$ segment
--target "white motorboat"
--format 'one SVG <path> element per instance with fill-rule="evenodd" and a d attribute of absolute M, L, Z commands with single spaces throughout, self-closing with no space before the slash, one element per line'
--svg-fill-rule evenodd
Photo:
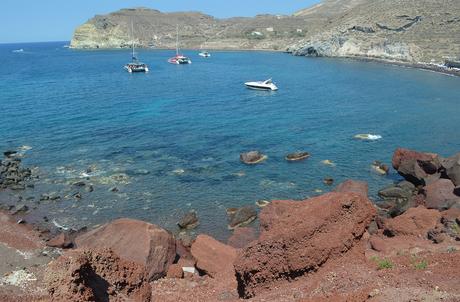
<path fill-rule="evenodd" d="M 211 54 L 209 52 L 205 51 L 201 51 L 199 54 L 199 56 L 206 58 L 211 57 Z"/>
<path fill-rule="evenodd" d="M 272 79 L 267 79 L 269 80 L 264 81 L 246 82 L 245 84 L 247 88 L 258 90 L 269 90 L 274 91 L 278 90 L 278 87 L 273 83 Z"/>

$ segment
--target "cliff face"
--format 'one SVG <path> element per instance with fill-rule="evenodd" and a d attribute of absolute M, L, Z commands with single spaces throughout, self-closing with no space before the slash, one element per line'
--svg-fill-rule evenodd
<path fill-rule="evenodd" d="M 446 58 L 457 58 L 460 54 L 460 0 L 443 0 L 439 1 L 421 0 L 366 0 L 359 3 L 333 19 L 321 32 L 308 37 L 293 45 L 289 48 L 295 55 L 318 56 L 351 57 L 358 57 L 373 58 L 408 62 L 443 63 Z"/>
<path fill-rule="evenodd" d="M 175 48 L 176 24 L 180 27 L 181 48 L 288 50 L 296 55 L 344 57 L 359 57 L 392 60 L 412 63 L 421 62 L 443 63 L 446 58 L 458 58 L 460 54 L 460 1 L 456 0 L 325 0 L 319 4 L 289 16 L 260 15 L 253 18 L 241 18 L 219 19 L 198 12 L 166 13 L 144 8 L 125 9 L 107 15 L 94 17 L 77 29 L 70 45 L 74 48 L 118 48 L 129 47 L 133 40 L 140 47 Z"/>
<path fill-rule="evenodd" d="M 72 48 L 118 48 L 129 47 L 133 40 L 140 47 L 175 48 L 176 38 L 176 26 L 179 25 L 180 31 L 180 42 L 182 48 L 237 49 L 284 49 L 287 44 L 296 42 L 305 36 L 306 24 L 303 17 L 262 15 L 252 18 L 215 19 L 211 16 L 196 12 L 170 13 L 162 13 L 156 10 L 141 8 L 134 9 L 124 9 L 117 12 L 102 16 L 96 16 L 81 26 L 77 28 L 71 43 Z"/>

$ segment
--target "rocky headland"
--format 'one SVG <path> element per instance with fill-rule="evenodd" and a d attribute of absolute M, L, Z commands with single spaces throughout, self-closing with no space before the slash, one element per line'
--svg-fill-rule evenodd
<path fill-rule="evenodd" d="M 340 184 L 329 193 L 302 201 L 275 201 L 264 203 L 259 213 L 249 207 L 228 210 L 234 233 L 225 244 L 203 233 L 195 237 L 177 236 L 153 224 L 131 219 L 118 219 L 87 231 L 73 232 L 61 229 L 54 232 L 42 229 L 19 218 L 20 214 L 12 208 L 0 212 L 0 253 L 2 260 L 0 267 L 0 301 L 283 301 L 460 301 L 459 275 L 460 233 L 460 153 L 447 158 L 434 154 L 399 148 L 393 155 L 392 166 L 400 174 L 402 179 L 379 191 L 380 200 L 371 201 L 368 196 L 368 187 L 365 181 L 348 180 Z M 12 154 L 8 153 L 6 163 L 2 161 L 2 180 L 9 178 Z M 189 213 L 180 222 L 191 221 L 185 225 L 197 224 L 198 215 Z M 251 223 L 257 216 L 259 221 L 258 229 Z M 233 223 L 234 217 L 240 217 L 238 223 Z"/>
<path fill-rule="evenodd" d="M 325 0 L 314 6 L 297 12 L 292 15 L 261 15 L 251 18 L 239 18 L 219 19 L 197 12 L 162 13 L 156 10 L 145 8 L 124 9 L 107 15 L 98 15 L 76 29 L 70 46 L 74 48 L 128 48 L 133 40 L 139 47 L 168 48 L 175 48 L 175 29 L 178 24 L 180 28 L 181 47 L 194 49 L 275 50 L 286 51 L 298 56 L 353 58 L 380 61 L 445 72 L 453 74 L 460 74 L 455 62 L 460 61 L 460 3 L 455 0 L 432 1 L 426 0 L 391 0 L 387 1 L 365 0 Z"/>

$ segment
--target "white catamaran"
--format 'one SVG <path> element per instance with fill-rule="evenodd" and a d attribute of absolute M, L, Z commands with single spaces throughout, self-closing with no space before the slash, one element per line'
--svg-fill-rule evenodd
<path fill-rule="evenodd" d="M 132 31 L 132 57 L 131 62 L 125 65 L 124 68 L 130 73 L 143 72 L 145 73 L 149 71 L 147 64 L 140 62 L 136 56 L 135 49 L 134 34 L 134 30 L 133 23 L 131 23 Z"/>

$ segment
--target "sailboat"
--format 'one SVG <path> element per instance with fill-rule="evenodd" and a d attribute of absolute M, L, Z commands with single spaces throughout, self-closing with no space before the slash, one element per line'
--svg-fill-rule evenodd
<path fill-rule="evenodd" d="M 129 73 L 142 72 L 146 73 L 150 70 L 146 64 L 139 61 L 135 54 L 135 47 L 134 40 L 132 37 L 132 58 L 131 62 L 125 65 L 124 67 Z M 132 35 L 134 38 L 134 32 L 133 23 L 131 23 L 132 27 Z"/>
<path fill-rule="evenodd" d="M 176 48 L 176 56 L 173 57 L 169 59 L 168 60 L 169 63 L 174 64 L 180 65 L 181 64 L 191 64 L 192 62 L 188 57 L 184 56 L 179 53 L 179 27 L 177 24 Z"/>

